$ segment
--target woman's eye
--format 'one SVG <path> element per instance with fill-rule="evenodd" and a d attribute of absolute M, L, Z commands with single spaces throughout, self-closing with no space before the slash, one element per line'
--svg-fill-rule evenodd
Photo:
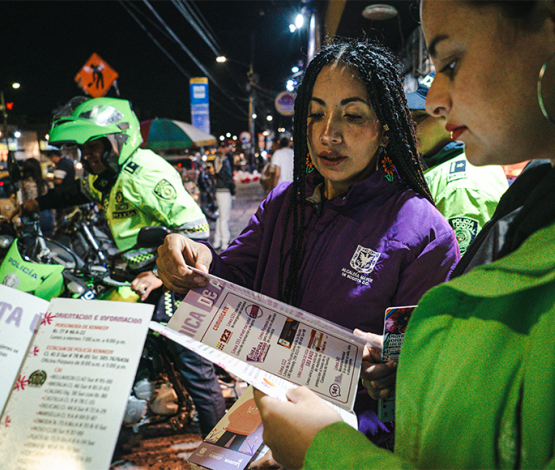
<path fill-rule="evenodd" d="M 313 112 L 311 113 L 309 113 L 308 118 L 311 119 L 318 119 L 322 117 L 323 115 L 323 113 Z"/>
<path fill-rule="evenodd" d="M 441 69 L 441 73 L 442 73 L 452 78 L 454 77 L 456 67 L 457 63 L 457 60 L 453 60 L 448 63 Z"/>
<path fill-rule="evenodd" d="M 345 116 L 348 120 L 353 121 L 359 121 L 362 119 L 362 115 L 354 114 L 346 114 Z"/>

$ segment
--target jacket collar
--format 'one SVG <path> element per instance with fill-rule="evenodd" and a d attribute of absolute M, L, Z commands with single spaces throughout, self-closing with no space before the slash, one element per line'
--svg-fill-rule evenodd
<path fill-rule="evenodd" d="M 453 289 L 473 297 L 490 298 L 508 295 L 547 284 L 555 280 L 555 223 L 534 233 L 515 251 L 505 257 L 490 264 L 477 267 L 465 275 L 451 281 L 446 285 Z"/>
<path fill-rule="evenodd" d="M 387 181 L 385 171 L 380 166 L 375 172 L 365 179 L 352 185 L 346 193 L 336 197 L 330 201 L 333 206 L 339 210 L 343 207 L 348 208 L 373 199 L 376 204 L 386 200 L 394 194 L 409 189 L 395 174 L 393 181 Z M 307 202 L 317 205 L 322 204 L 322 197 L 321 188 L 323 188 L 324 180 L 322 176 L 316 170 L 307 175 L 306 186 Z"/>
<path fill-rule="evenodd" d="M 454 158 L 464 153 L 464 144 L 461 142 L 451 142 L 448 144 L 436 154 L 430 157 L 423 157 L 424 162 L 428 169 L 430 169 Z"/>

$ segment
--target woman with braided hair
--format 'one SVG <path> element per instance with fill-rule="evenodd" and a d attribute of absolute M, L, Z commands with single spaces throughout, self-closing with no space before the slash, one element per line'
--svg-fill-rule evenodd
<path fill-rule="evenodd" d="M 376 334 L 382 334 L 385 308 L 392 306 L 415 304 L 428 289 L 444 281 L 460 256 L 454 232 L 433 205 L 417 156 L 414 131 L 397 66 L 391 55 L 379 45 L 357 41 L 347 42 L 341 41 L 324 46 L 307 68 L 295 102 L 294 161 L 294 182 L 278 185 L 267 197 L 240 236 L 220 256 L 206 244 L 195 243 L 180 235 L 169 235 L 159 250 L 158 272 L 167 287 L 178 292 L 203 285 L 203 279 L 189 269 L 189 265 L 288 303 L 348 328 Z M 361 430 L 376 434 L 382 427 L 373 413 L 365 414 L 370 405 L 359 401 L 357 407 Z M 360 400 L 371 400 L 363 389 Z"/>

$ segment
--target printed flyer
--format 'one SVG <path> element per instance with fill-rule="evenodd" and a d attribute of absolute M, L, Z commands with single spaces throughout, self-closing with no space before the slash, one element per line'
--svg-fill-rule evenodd
<path fill-rule="evenodd" d="M 66 299 L 52 299 L 29 349 L 30 353 L 22 366 L 0 420 L 0 468 L 16 468 L 20 470 L 78 468 L 84 470 L 93 470 L 109 468 L 132 384 L 141 354 L 153 309 L 151 305 L 131 303 Z"/>
<path fill-rule="evenodd" d="M 0 284 L 0 371 L 2 371 L 2 379 L 0 383 L 0 417 L 8 399 L 19 370 L 27 352 L 33 335 L 48 307 L 49 302 L 29 294 L 16 290 Z"/>
<path fill-rule="evenodd" d="M 194 289 L 189 292 L 169 322 L 168 327 L 223 352 L 225 354 L 294 384 L 306 386 L 328 401 L 346 410 L 352 410 L 356 394 L 364 342 L 349 331 L 335 324 L 293 307 L 216 277 L 199 272 L 209 280 L 209 286 L 202 288 Z"/>
<path fill-rule="evenodd" d="M 263 428 L 259 411 L 254 401 L 253 387 L 249 386 L 209 434 L 201 445 L 196 449 L 188 460 L 191 468 L 195 470 L 210 469 L 231 470 L 229 469 L 243 470 L 256 455 L 263 442 L 262 438 Z"/>

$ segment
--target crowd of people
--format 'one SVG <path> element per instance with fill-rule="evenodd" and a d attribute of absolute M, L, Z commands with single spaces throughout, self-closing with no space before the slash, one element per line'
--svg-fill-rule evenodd
<path fill-rule="evenodd" d="M 375 41 L 335 40 L 324 45 L 307 67 L 296 96 L 293 135 L 280 138 L 272 156 L 269 192 L 241 234 L 231 241 L 229 217 L 235 190 L 231 141 L 221 141 L 213 163 L 216 193 L 220 213 L 212 245 L 208 241 L 208 223 L 171 166 L 151 151 L 140 149 L 138 122 L 127 101 L 105 97 L 73 103 L 55 119 L 50 135 L 51 145 L 78 145 L 88 178 L 64 183 L 69 170 L 54 158 L 57 188 L 47 191 L 36 164 L 25 164 L 23 210 L 40 212 L 45 232 L 54 222 L 43 217 L 46 210 L 93 200 L 101 202 L 118 248 L 125 250 L 134 246 L 141 226 L 163 225 L 173 230 L 158 250 L 157 272 L 141 273 L 132 284 L 144 301 L 159 302 L 162 283 L 167 291 L 182 294 L 207 282 L 189 267 L 216 275 L 339 324 L 367 341 L 355 407 L 359 430 L 353 429 L 317 395 L 304 387 L 289 390 L 287 403 L 254 391 L 264 427 L 264 440 L 272 451 L 268 460 L 287 468 L 550 468 L 554 466 L 555 408 L 551 393 L 555 386 L 555 297 L 554 193 L 555 109 L 550 70 L 555 52 L 555 3 L 548 1 L 420 1 L 421 24 L 435 72 L 423 78 L 415 92 L 405 94 L 398 59 Z M 202 431 L 205 436 L 226 411 L 212 365 L 180 346 L 175 352 L 200 415 Z M 419 304 L 408 325 L 399 362 L 380 363 L 385 308 Z M 379 422 L 376 399 L 387 397 L 396 388 L 396 424 Z M 510 186 L 501 167 L 531 160 Z"/>

